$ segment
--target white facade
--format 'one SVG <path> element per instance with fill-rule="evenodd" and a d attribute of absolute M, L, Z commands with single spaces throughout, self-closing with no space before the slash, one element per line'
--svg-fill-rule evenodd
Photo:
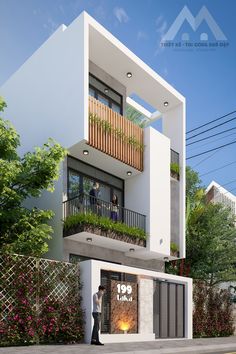
<path fill-rule="evenodd" d="M 131 267 L 124 266 L 91 260 L 89 260 L 81 263 L 81 270 L 83 286 L 83 305 L 85 310 L 86 330 L 85 342 L 89 343 L 91 339 L 90 332 L 91 334 L 93 322 L 91 314 L 92 312 L 92 297 L 89 295 L 96 292 L 101 280 L 100 275 L 102 270 L 114 271 L 134 274 L 138 276 L 139 288 L 139 320 L 138 333 L 134 334 L 103 334 L 99 336 L 104 343 L 121 342 L 150 341 L 155 339 L 155 335 L 153 331 L 153 280 L 158 279 L 161 281 L 167 281 L 172 283 L 183 284 L 185 287 L 185 299 L 186 303 L 185 312 L 185 329 L 184 338 L 188 339 L 192 339 L 192 279 L 163 273 L 157 272 Z"/>
<path fill-rule="evenodd" d="M 0 89 L 0 94 L 6 100 L 8 107 L 5 112 L 5 116 L 12 121 L 21 137 L 21 146 L 20 150 L 21 154 L 43 144 L 50 136 L 69 150 L 70 156 L 120 179 L 124 181 L 124 207 L 134 212 L 146 215 L 147 245 L 144 247 L 86 232 L 73 234 L 63 239 L 63 211 L 62 202 L 68 199 L 68 167 L 66 158 L 61 169 L 61 176 L 55 187 L 54 194 L 44 192 L 40 200 L 33 199 L 29 204 L 51 209 L 56 213 L 52 223 L 55 230 L 48 257 L 68 261 L 71 254 L 78 254 L 85 257 L 99 259 L 118 262 L 124 265 L 112 265 L 116 270 L 133 272 L 129 265 L 135 266 L 134 272 L 141 274 L 137 268 L 143 268 L 142 274 L 152 277 L 164 277 L 186 285 L 186 319 L 185 338 L 191 338 L 191 280 L 154 272 L 163 270 L 164 259 L 177 259 L 171 253 L 170 247 L 174 228 L 175 227 L 175 240 L 179 248 L 179 258 L 185 258 L 185 98 L 179 93 L 88 14 L 84 12 L 67 27 L 63 25 L 20 67 Z M 144 129 L 143 172 L 97 149 L 87 145 L 89 137 L 89 72 L 104 81 L 121 94 L 124 108 L 128 103 L 147 117 L 150 122 L 161 117 L 163 129 L 161 133 L 149 126 Z M 82 277 L 90 279 L 84 290 L 84 297 L 89 298 L 99 283 L 99 278 L 94 277 L 100 266 L 109 268 L 110 264 L 89 261 L 81 263 Z M 170 176 L 171 149 L 177 152 L 179 157 L 179 182 Z M 131 94 L 136 94 L 156 110 L 153 114 L 130 98 Z M 179 198 L 175 203 L 177 222 L 176 227 L 171 219 L 171 209 L 173 205 L 172 182 Z M 144 320 L 139 326 L 141 333 L 147 332 L 147 338 L 153 338 L 152 325 Z M 87 335 L 90 336 L 91 318 L 88 314 Z M 86 312 L 90 313 L 92 303 L 86 303 Z M 89 155 L 82 154 L 84 149 L 89 150 Z M 128 72 L 132 72 L 132 78 L 126 77 Z M 127 176 L 127 171 L 131 172 L 133 176 Z M 92 239 L 92 245 L 88 243 L 87 239 Z M 110 252 L 113 257 L 104 256 Z"/>
<path fill-rule="evenodd" d="M 236 196 L 231 193 L 220 185 L 214 181 L 212 181 L 209 185 L 206 190 L 206 193 L 208 197 L 209 201 L 216 203 L 220 203 L 231 209 L 233 214 L 236 215 Z"/>

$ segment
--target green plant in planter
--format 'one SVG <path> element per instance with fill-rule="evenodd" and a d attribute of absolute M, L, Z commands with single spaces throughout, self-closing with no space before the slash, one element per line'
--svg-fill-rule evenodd
<path fill-rule="evenodd" d="M 170 165 L 170 169 L 172 173 L 176 174 L 178 177 L 180 173 L 180 168 L 179 164 L 172 162 Z"/>
<path fill-rule="evenodd" d="M 132 146 L 137 150 L 143 151 L 144 149 L 144 144 L 140 143 L 134 136 L 127 136 L 123 130 L 119 128 L 114 128 L 111 123 L 107 122 L 109 121 L 104 120 L 97 116 L 97 114 L 89 113 L 89 120 L 91 124 L 96 124 L 97 126 L 102 128 L 104 132 L 110 133 L 115 135 L 118 138 Z"/>
<path fill-rule="evenodd" d="M 79 214 L 69 216 L 65 219 L 64 224 L 64 230 L 68 230 L 79 225 L 83 225 L 95 227 L 100 229 L 103 231 L 112 231 L 118 234 L 130 236 L 137 239 L 146 240 L 147 237 L 145 231 L 137 227 L 131 227 L 121 222 L 114 223 L 110 218 L 97 215 L 93 213 L 89 213 L 85 214 L 81 213 L 77 213 Z"/>
<path fill-rule="evenodd" d="M 179 249 L 178 245 L 174 242 L 171 242 L 170 247 L 171 253 L 173 254 L 177 254 L 179 250 Z"/>

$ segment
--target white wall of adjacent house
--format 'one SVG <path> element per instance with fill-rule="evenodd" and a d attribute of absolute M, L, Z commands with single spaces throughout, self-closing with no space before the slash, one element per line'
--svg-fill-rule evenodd
<path fill-rule="evenodd" d="M 173 108 L 169 110 L 164 114 L 163 113 L 162 122 L 163 134 L 169 138 L 171 142 L 171 148 L 179 153 L 180 172 L 179 189 L 179 244 L 180 258 L 185 258 L 185 103 Z"/>
<path fill-rule="evenodd" d="M 65 147 L 68 148 L 79 141 L 87 138 L 88 132 L 88 125 L 84 117 L 88 117 L 88 26 L 85 21 L 82 13 L 68 28 L 62 24 L 57 30 L 10 78 L 1 88 L 1 94 L 7 102 L 8 108 L 6 109 L 5 116 L 10 119 L 20 134 L 22 145 L 21 152 L 30 151 L 34 145 L 41 145 L 46 141 L 48 137 L 52 137 Z"/>
<path fill-rule="evenodd" d="M 125 207 L 132 210 L 135 210 L 147 216 L 146 225 L 149 236 L 147 248 L 151 251 L 153 251 L 167 255 L 170 253 L 170 140 L 152 127 L 149 127 L 144 130 L 144 143 L 145 147 L 144 152 L 144 170 L 142 174 L 133 177 L 125 181 Z"/>

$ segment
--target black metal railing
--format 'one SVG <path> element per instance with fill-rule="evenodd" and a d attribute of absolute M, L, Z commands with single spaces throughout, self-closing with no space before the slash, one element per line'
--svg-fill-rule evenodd
<path fill-rule="evenodd" d="M 179 153 L 175 151 L 172 149 L 171 150 L 171 163 L 175 163 L 179 165 Z"/>
<path fill-rule="evenodd" d="M 64 220 L 67 216 L 74 215 L 80 213 L 86 214 L 91 212 L 96 214 L 100 216 L 108 217 L 115 222 L 117 221 L 122 222 L 128 226 L 133 227 L 137 227 L 145 231 L 146 231 L 146 216 L 137 212 L 127 209 L 119 205 L 115 205 L 111 202 L 107 202 L 95 197 L 89 195 L 82 192 L 81 194 L 73 198 L 67 200 L 63 202 L 63 216 Z"/>

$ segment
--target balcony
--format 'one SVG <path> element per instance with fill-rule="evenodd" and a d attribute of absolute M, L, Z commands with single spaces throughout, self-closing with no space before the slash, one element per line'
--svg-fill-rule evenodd
<path fill-rule="evenodd" d="M 143 247 L 146 247 L 146 216 L 120 206 L 117 206 L 115 210 L 111 202 L 108 202 L 98 199 L 86 194 L 81 194 L 81 195 L 63 202 L 64 235 L 64 237 L 75 234 L 86 232 L 100 236 L 106 237 Z"/>
<path fill-rule="evenodd" d="M 143 129 L 133 123 L 110 108 L 99 101 L 92 97 L 89 97 L 89 137 L 88 144 L 93 147 L 138 170 L 143 172 L 143 151 L 144 147 L 143 140 Z"/>

